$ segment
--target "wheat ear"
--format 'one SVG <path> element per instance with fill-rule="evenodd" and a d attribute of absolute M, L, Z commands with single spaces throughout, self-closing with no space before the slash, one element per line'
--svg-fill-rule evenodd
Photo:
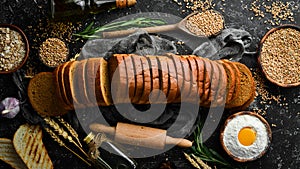
<path fill-rule="evenodd" d="M 88 156 L 84 150 L 83 152 L 83 150 L 73 139 L 64 129 L 60 127 L 58 123 L 57 123 L 52 119 L 49 117 L 45 117 L 44 119 L 46 123 L 50 126 L 57 132 L 59 136 L 61 136 L 65 139 L 69 141 L 69 142 L 73 144 L 87 157 L 88 157 Z"/>
<path fill-rule="evenodd" d="M 203 167 L 203 169 L 210 169 L 212 168 L 205 163 L 198 157 L 193 154 L 192 155 L 192 156 L 196 161 L 199 165 Z"/>
<path fill-rule="evenodd" d="M 70 133 L 76 140 L 80 147 L 82 147 L 82 145 L 78 137 L 78 133 L 75 131 L 73 127 L 62 118 L 60 117 L 61 118 L 57 118 L 60 123 L 66 128 L 67 128 L 67 129 Z"/>
<path fill-rule="evenodd" d="M 192 157 L 185 153 L 184 154 L 185 157 L 191 164 L 192 165 L 196 168 L 198 169 L 202 169 L 201 168 L 197 162 L 193 159 L 192 158 Z"/>
<path fill-rule="evenodd" d="M 44 129 L 51 137 L 56 142 L 61 146 L 64 147 L 79 158 L 83 161 L 90 166 L 92 165 L 84 159 L 79 155 L 71 149 L 60 139 L 58 135 L 56 135 L 53 131 L 48 128 L 44 128 Z"/>

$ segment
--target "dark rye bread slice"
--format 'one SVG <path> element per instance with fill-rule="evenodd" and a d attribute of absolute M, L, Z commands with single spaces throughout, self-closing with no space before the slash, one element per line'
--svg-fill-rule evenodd
<path fill-rule="evenodd" d="M 183 79 L 183 69 L 180 61 L 179 56 L 171 53 L 167 53 L 166 56 L 168 56 L 171 60 L 172 58 L 173 63 L 174 63 L 177 74 L 176 76 L 177 84 L 177 89 L 176 98 L 174 99 L 174 103 L 180 103 L 182 98 L 182 94 L 181 96 L 183 83 L 184 82 Z"/>
<path fill-rule="evenodd" d="M 55 68 L 54 73 L 53 71 L 54 77 L 54 79 L 56 86 L 57 97 L 60 101 L 61 99 L 62 104 L 64 105 L 65 109 L 70 110 L 74 109 L 73 108 L 68 101 L 65 94 L 64 95 L 65 90 L 63 80 L 63 70 L 65 69 L 63 69 L 66 65 L 68 63 L 63 63 L 65 64 L 62 64 Z"/>
<path fill-rule="evenodd" d="M 151 72 L 151 88 L 150 90 L 147 88 L 144 89 L 145 94 L 143 95 L 149 96 L 146 101 L 144 102 L 149 103 L 149 97 L 151 97 L 152 104 L 153 103 L 159 103 L 158 99 L 160 92 L 159 90 L 161 89 L 159 78 L 159 66 L 157 58 L 157 56 L 154 56 L 149 55 L 145 56 L 147 57 L 149 64 Z"/>
<path fill-rule="evenodd" d="M 54 76 L 52 72 L 41 72 L 33 77 L 30 81 L 27 89 L 29 100 L 31 104 L 35 111 L 37 111 L 40 115 L 53 116 L 59 116 L 68 113 L 66 109 L 65 104 L 62 100 L 58 98 L 57 94 L 60 94 L 56 91 L 59 86 L 57 86 L 57 82 L 54 81 Z"/>
<path fill-rule="evenodd" d="M 227 75 L 225 70 L 222 64 L 218 62 L 214 61 L 218 66 L 220 74 L 219 85 L 216 96 L 217 105 L 215 106 L 223 107 L 225 106 L 227 94 L 227 83 L 228 85 L 227 79 Z"/>
<path fill-rule="evenodd" d="M 132 55 L 130 56 L 133 62 L 134 71 L 135 83 L 135 88 L 134 95 L 131 102 L 135 104 L 138 104 L 140 101 L 141 97 L 143 93 L 144 87 L 144 78 L 143 65 L 141 59 L 142 56 L 137 56 L 139 55 L 132 56 Z"/>
<path fill-rule="evenodd" d="M 181 97 L 181 102 L 190 102 L 190 99 L 188 98 L 191 90 L 191 73 L 189 63 L 187 58 L 190 57 L 187 55 L 181 55 L 179 58 L 181 65 L 183 69 L 183 84 L 181 92 L 182 99 Z"/>
<path fill-rule="evenodd" d="M 232 96 L 231 100 L 230 100 L 225 104 L 229 104 L 230 102 L 238 97 L 241 89 L 241 82 L 240 71 L 237 66 L 237 65 L 232 62 L 228 60 L 224 59 L 225 60 L 221 60 L 226 63 L 232 68 L 234 72 L 235 82 L 234 92 Z"/>
<path fill-rule="evenodd" d="M 227 81 L 226 92 L 227 90 L 226 94 L 227 92 L 226 98 L 226 102 L 227 104 L 232 100 L 235 89 L 236 77 L 234 69 L 230 66 L 231 65 L 223 60 L 218 60 L 219 63 L 221 63 L 226 72 Z"/>
<path fill-rule="evenodd" d="M 143 89 L 142 94 L 139 101 L 139 104 L 149 104 L 149 97 L 151 90 L 151 86 L 152 82 L 151 73 L 150 64 L 147 57 L 143 56 L 142 56 L 139 58 L 142 64 L 143 76 Z"/>
<path fill-rule="evenodd" d="M 189 64 L 190 71 L 191 75 L 191 79 L 190 84 L 191 82 L 191 88 L 190 93 L 188 97 L 191 103 L 196 103 L 198 104 L 200 99 L 198 91 L 199 87 L 198 86 L 198 67 L 196 61 L 194 59 L 195 55 L 189 55 L 191 56 L 187 57 Z"/>
<path fill-rule="evenodd" d="M 231 112 L 236 112 L 244 110 L 246 110 L 254 100 L 256 96 L 256 91 L 254 90 L 251 97 L 246 103 L 239 107 L 235 107 L 230 109 Z"/>
<path fill-rule="evenodd" d="M 205 71 L 204 76 L 205 74 L 204 80 L 204 84 L 203 86 L 204 92 L 201 98 L 200 99 L 200 104 L 203 106 L 207 106 L 208 99 L 209 99 L 211 84 L 212 79 L 212 75 L 213 73 L 211 64 L 209 60 L 205 58 L 203 58 L 203 60 L 205 67 Z"/>
<path fill-rule="evenodd" d="M 204 93 L 204 89 L 205 73 L 205 65 L 203 59 L 200 57 L 193 57 L 193 58 L 195 61 L 197 65 L 197 70 L 198 74 L 197 75 L 198 91 L 198 95 L 199 101 L 198 103 L 200 104 L 201 100 L 201 96 L 202 98 Z"/>
<path fill-rule="evenodd" d="M 220 71 L 218 66 L 216 62 L 214 61 L 209 60 L 209 61 L 211 65 L 211 72 L 212 70 L 211 79 L 211 84 L 210 89 L 209 96 L 205 103 L 203 104 L 206 106 L 211 106 L 215 107 L 217 104 L 217 100 L 215 99 L 216 97 L 219 86 L 220 76 Z"/>
<path fill-rule="evenodd" d="M 159 78 L 161 89 L 161 93 L 158 98 L 159 103 L 167 103 L 168 98 L 169 86 L 169 76 L 167 60 L 168 58 L 164 56 L 157 56 L 158 61 L 159 65 Z"/>
<path fill-rule="evenodd" d="M 235 99 L 225 106 L 225 108 L 232 109 L 230 108 L 240 107 L 242 106 L 250 100 L 253 95 L 253 91 L 255 91 L 255 83 L 251 72 L 247 66 L 241 63 L 237 62 L 233 62 L 238 68 L 240 72 L 241 84 L 241 88 L 237 98 Z"/>
<path fill-rule="evenodd" d="M 109 80 L 111 83 L 111 93 L 114 104 L 123 103 L 130 103 L 128 91 L 128 81 L 126 65 L 124 59 L 124 55 L 120 54 L 115 54 L 110 58 L 108 62 Z M 96 85 L 99 85 L 99 93 L 97 92 L 95 93 L 99 95 L 101 94 L 102 96 L 100 81 L 100 75 L 101 77 L 100 71 L 100 67 L 99 70 L 99 78 L 97 77 L 99 84 Z M 97 98 L 101 98 L 98 95 Z M 101 100 L 97 101 L 100 102 L 100 101 Z M 126 57 L 128 56 L 127 54 Z M 103 101 L 105 104 L 104 100 Z"/>
<path fill-rule="evenodd" d="M 167 102 L 170 103 L 174 103 L 176 99 L 177 92 L 179 89 L 177 81 L 177 74 L 174 62 L 173 61 L 171 58 L 167 57 L 168 71 L 169 72 L 168 77 L 169 83 Z"/>
<path fill-rule="evenodd" d="M 88 106 L 97 106 L 98 104 L 97 99 L 98 101 L 96 94 L 96 82 L 98 79 L 97 74 L 99 70 L 101 63 L 102 58 L 88 58 L 87 61 L 85 71 L 85 81 L 86 85 L 87 95 L 89 102 Z M 101 96 L 103 100 L 103 97 L 101 93 Z M 99 91 L 100 93 L 102 92 L 100 91 Z"/>

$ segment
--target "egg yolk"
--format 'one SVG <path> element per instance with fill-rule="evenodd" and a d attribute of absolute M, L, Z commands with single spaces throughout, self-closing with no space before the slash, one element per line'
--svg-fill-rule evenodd
<path fill-rule="evenodd" d="M 240 130 L 238 135 L 238 139 L 241 144 L 245 146 L 249 146 L 253 144 L 255 142 L 256 138 L 256 131 L 253 129 L 249 127 L 246 127 Z"/>

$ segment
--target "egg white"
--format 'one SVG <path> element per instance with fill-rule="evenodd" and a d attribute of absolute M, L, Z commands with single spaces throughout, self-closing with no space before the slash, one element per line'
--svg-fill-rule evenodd
<path fill-rule="evenodd" d="M 248 115 L 239 115 L 229 121 L 224 129 L 223 140 L 224 145 L 225 147 L 233 156 L 242 160 L 252 160 L 258 158 L 261 154 L 262 152 L 266 150 L 269 144 L 270 140 L 269 140 L 267 128 L 263 122 L 258 118 L 254 116 Z M 238 139 L 238 135 L 241 129 L 246 128 L 244 127 L 249 127 L 255 130 L 256 132 L 256 139 L 253 144 L 249 146 L 245 146 L 240 143 Z"/>

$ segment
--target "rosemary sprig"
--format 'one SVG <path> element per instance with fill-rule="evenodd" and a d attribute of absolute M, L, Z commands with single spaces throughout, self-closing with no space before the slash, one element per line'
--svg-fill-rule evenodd
<path fill-rule="evenodd" d="M 191 156 L 195 159 L 194 162 L 198 162 L 196 163 L 203 167 L 203 161 L 219 166 L 220 168 L 227 169 L 240 169 L 244 168 L 240 166 L 235 166 L 230 163 L 226 160 L 220 155 L 215 151 L 213 149 L 209 148 L 203 144 L 202 137 L 201 128 L 202 127 L 198 126 L 194 134 L 194 138 L 195 144 L 192 148 L 192 154 Z"/>
<path fill-rule="evenodd" d="M 146 27 L 157 26 L 166 24 L 166 22 L 164 20 L 160 19 L 156 19 L 141 17 L 138 18 L 125 21 L 119 21 L 107 24 L 103 26 L 93 28 L 94 24 L 94 22 L 92 22 L 81 32 L 74 34 L 73 35 L 83 39 L 100 38 L 102 37 L 100 33 L 99 35 L 99 32 L 107 31 L 111 31 L 122 30 L 132 28 L 141 28 Z"/>

